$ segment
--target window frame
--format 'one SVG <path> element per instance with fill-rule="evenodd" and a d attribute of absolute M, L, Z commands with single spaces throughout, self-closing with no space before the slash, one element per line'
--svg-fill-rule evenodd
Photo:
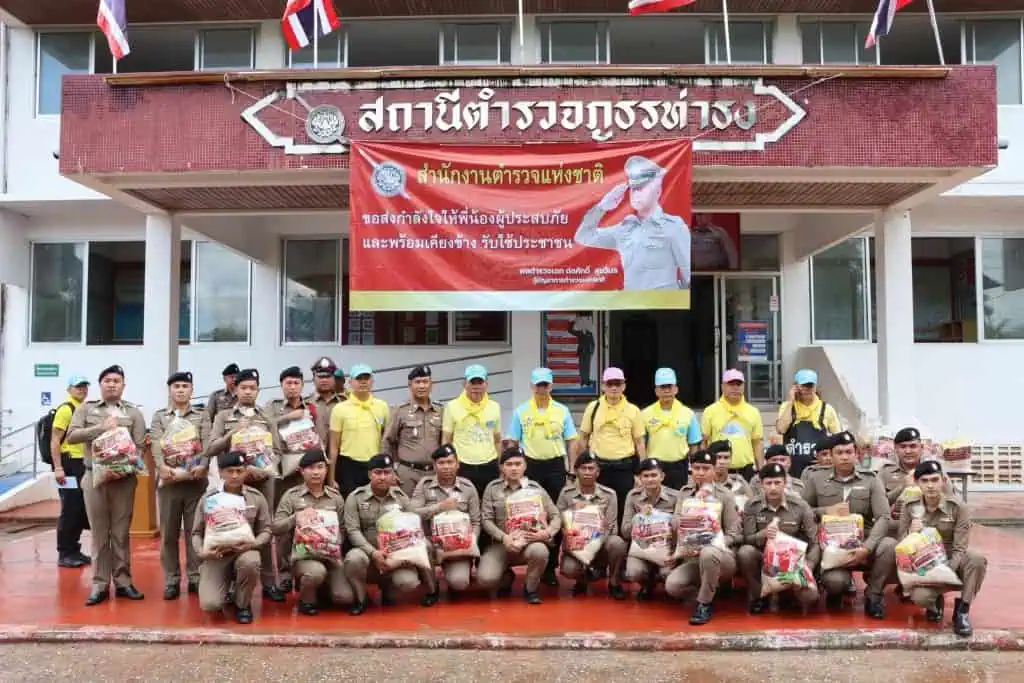
<path fill-rule="evenodd" d="M 295 66 L 293 62 L 294 52 L 289 49 L 287 45 L 284 46 L 285 56 L 285 68 L 289 70 L 300 69 L 314 69 L 318 70 L 329 69 L 343 69 L 348 67 L 349 45 L 347 28 L 343 26 L 337 30 L 339 43 L 338 52 L 338 64 L 323 65 L 319 63 L 319 58 L 316 66 Z M 317 42 L 317 48 L 319 48 L 319 40 Z"/>
<path fill-rule="evenodd" d="M 224 69 L 206 69 L 204 65 L 206 48 L 206 35 L 211 32 L 230 31 L 246 31 L 249 35 L 249 66 L 241 70 L 255 70 L 256 44 L 256 29 L 250 25 L 230 26 L 223 26 L 200 28 L 196 30 L 196 55 L 194 71 L 200 72 L 217 71 L 224 71 Z"/>
<path fill-rule="evenodd" d="M 874 269 L 871 265 L 869 236 L 862 234 L 847 239 L 850 240 L 860 240 L 862 244 L 861 258 L 863 266 L 862 271 L 862 283 L 864 287 L 862 314 L 865 334 L 863 339 L 818 339 L 816 331 L 816 315 L 814 279 L 814 261 L 817 255 L 812 255 L 809 260 L 810 322 L 811 345 L 850 344 L 872 344 L 874 336 L 871 311 L 871 304 L 873 288 Z"/>
<path fill-rule="evenodd" d="M 803 64 L 808 65 L 831 66 L 841 64 L 824 61 L 824 39 L 822 26 L 826 24 L 850 24 L 855 27 L 854 46 L 855 61 L 850 66 L 876 66 L 881 65 L 881 40 L 872 48 L 875 58 L 873 63 L 859 62 L 860 50 L 858 46 L 858 36 L 856 32 L 856 27 L 866 23 L 870 32 L 870 23 L 851 18 L 838 19 L 834 18 L 827 19 L 811 19 L 799 21 L 799 26 L 802 39 L 803 26 L 817 26 L 818 48 L 818 62 L 809 62 L 806 55 L 802 55 Z"/>
<path fill-rule="evenodd" d="M 471 21 L 441 22 L 438 34 L 438 62 L 440 66 L 495 66 L 511 64 L 511 40 L 514 33 L 514 25 L 505 21 L 486 19 L 488 20 Z M 466 61 L 458 61 L 458 28 L 474 25 L 496 26 L 498 30 L 496 41 L 497 60 L 493 61 L 470 60 Z M 446 33 L 449 29 L 454 33 L 452 42 L 454 54 L 450 61 L 445 54 L 445 45 Z M 510 48 L 507 62 L 502 60 L 502 54 L 503 42 L 507 32 Z"/>
<path fill-rule="evenodd" d="M 975 28 L 977 24 L 1016 21 L 1018 25 L 1018 50 L 1020 102 L 998 103 L 998 92 L 997 96 L 997 106 L 1024 106 L 1024 16 L 1018 14 L 1010 16 L 983 16 L 982 18 L 962 19 L 961 24 L 961 64 L 970 65 L 978 65 L 977 58 L 977 49 Z M 979 330 L 983 325 L 983 320 L 979 318 Z M 972 61 L 966 61 L 969 53 Z"/>
<path fill-rule="evenodd" d="M 86 348 L 88 304 L 87 290 L 88 286 L 90 251 L 89 240 L 69 239 L 47 240 L 30 241 L 29 295 L 28 310 L 28 323 L 26 331 L 26 342 L 28 346 L 33 346 L 53 348 Z M 36 245 L 62 245 L 64 244 L 84 245 L 81 287 L 79 291 L 81 306 L 80 337 L 78 341 L 33 341 L 36 292 L 35 284 L 36 264 Z"/>
<path fill-rule="evenodd" d="M 253 337 L 252 330 L 253 310 L 254 266 L 252 258 L 246 258 L 247 270 L 247 306 L 246 339 L 242 341 L 228 341 L 200 340 L 198 331 L 199 323 L 198 307 L 199 299 L 197 295 L 198 283 L 198 252 L 200 244 L 212 244 L 228 251 L 235 252 L 226 246 L 213 240 L 192 240 L 191 268 L 191 318 L 190 322 L 191 346 L 213 346 L 217 348 L 228 348 L 232 346 L 239 348 L 246 348 L 251 347 Z"/>
<path fill-rule="evenodd" d="M 541 22 L 538 27 L 540 34 L 538 44 L 537 65 L 591 65 L 611 64 L 611 33 L 609 21 L 598 18 L 574 18 L 568 19 L 552 19 Z M 551 27 L 556 24 L 595 24 L 594 54 L 595 58 L 593 62 L 558 61 L 551 59 L 553 50 Z M 604 61 L 600 60 L 602 32 L 604 43 Z M 546 42 L 548 61 L 543 61 L 544 47 Z"/>
<path fill-rule="evenodd" d="M 750 20 L 730 21 L 730 28 L 738 23 L 747 24 L 759 24 L 761 28 L 762 44 L 760 65 L 770 65 L 772 61 L 772 42 L 774 34 L 775 20 L 751 19 Z M 705 65 L 722 65 L 731 64 L 724 57 L 720 60 L 712 61 L 711 58 L 713 50 L 712 40 L 716 38 L 715 27 L 722 27 L 724 41 L 724 21 L 706 21 L 704 25 Z M 743 61 L 738 62 L 734 60 L 731 65 L 759 65 L 755 63 Z"/>
<path fill-rule="evenodd" d="M 279 342 L 281 346 L 293 346 L 300 347 L 321 346 L 325 344 L 342 346 L 342 290 L 344 274 L 343 270 L 342 253 L 344 238 L 333 235 L 297 235 L 281 237 L 279 292 L 280 304 L 278 308 L 279 324 Z M 335 292 L 334 311 L 335 315 L 334 336 L 333 340 L 321 341 L 291 341 L 287 339 L 287 251 L 289 242 L 320 242 L 322 241 L 333 241 L 336 246 L 337 271 L 335 281 Z"/>
<path fill-rule="evenodd" d="M 35 30 L 35 63 L 34 86 L 34 118 L 41 119 L 59 119 L 61 113 L 44 113 L 40 111 L 40 102 L 42 66 L 42 43 L 44 35 L 86 34 L 90 37 L 89 44 L 89 75 L 95 74 L 96 38 L 95 29 L 52 30 Z"/>
<path fill-rule="evenodd" d="M 494 311 L 505 315 L 504 341 L 479 341 L 475 340 L 461 341 L 457 341 L 456 330 L 456 318 L 461 313 L 477 313 L 481 311 L 447 311 L 448 327 L 448 346 L 475 346 L 496 348 L 503 347 L 507 347 L 511 345 L 511 315 L 509 311 Z"/>
<path fill-rule="evenodd" d="M 976 305 L 978 324 L 978 339 L 976 343 L 997 344 L 1024 344 L 1024 337 L 1003 339 L 995 338 L 988 338 L 985 333 L 986 323 L 984 312 L 984 296 L 983 247 L 983 240 L 997 240 L 1019 239 L 1024 240 L 1019 234 L 1008 233 L 990 233 L 967 235 L 975 239 L 975 275 Z"/>

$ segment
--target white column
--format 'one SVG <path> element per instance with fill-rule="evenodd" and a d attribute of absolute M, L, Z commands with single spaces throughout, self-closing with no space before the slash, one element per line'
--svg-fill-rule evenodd
<path fill-rule="evenodd" d="M 20 214 L 0 209 L 0 283 L 13 285 L 27 290 L 29 286 L 31 255 L 28 238 L 26 238 L 28 219 Z"/>
<path fill-rule="evenodd" d="M 178 370 L 181 242 L 181 227 L 179 222 L 170 216 L 162 215 L 148 215 L 146 219 L 144 325 L 144 344 L 148 362 L 152 369 L 151 383 L 156 382 L 162 390 L 166 376 Z"/>
<path fill-rule="evenodd" d="M 797 351 L 804 346 L 810 345 L 812 340 L 811 319 L 810 274 L 810 259 L 797 257 L 797 230 L 791 229 L 780 234 L 781 281 L 780 286 L 780 317 L 783 387 L 787 387 L 796 368 Z"/>
<path fill-rule="evenodd" d="M 287 53 L 288 49 L 283 36 L 280 19 L 260 22 L 255 32 L 254 68 L 258 70 L 287 68 Z"/>
<path fill-rule="evenodd" d="M 803 63 L 802 46 L 798 15 L 794 14 L 783 14 L 776 17 L 775 26 L 775 32 L 772 38 L 772 63 L 777 64 L 799 65 Z"/>
<path fill-rule="evenodd" d="M 510 63 L 514 65 L 524 65 L 538 64 L 540 56 L 540 37 L 539 30 L 535 15 L 526 14 L 523 20 L 523 40 L 522 51 L 520 45 L 520 40 L 517 21 L 512 31 L 511 40 Z"/>
<path fill-rule="evenodd" d="M 533 369 L 541 365 L 541 322 L 542 314 L 538 312 L 510 312 L 512 356 L 512 376 L 510 381 L 512 388 L 512 403 L 513 407 L 528 400 L 532 394 L 530 387 L 530 374 Z"/>
<path fill-rule="evenodd" d="M 897 428 L 913 424 L 916 418 L 916 394 L 915 390 L 911 232 L 910 212 L 885 212 L 875 222 L 875 281 L 877 309 L 878 399 L 880 418 L 884 424 Z"/>

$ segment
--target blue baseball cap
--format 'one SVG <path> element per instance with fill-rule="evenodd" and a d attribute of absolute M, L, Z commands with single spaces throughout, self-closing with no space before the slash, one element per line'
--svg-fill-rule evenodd
<path fill-rule="evenodd" d="M 364 375 L 368 375 L 372 376 L 374 373 L 372 368 L 366 364 L 354 364 L 350 371 L 349 376 L 354 379 Z"/>
<path fill-rule="evenodd" d="M 68 378 L 67 387 L 70 388 L 78 387 L 83 385 L 87 386 L 91 384 L 91 383 L 85 376 L 81 375 L 73 375 Z"/>
<path fill-rule="evenodd" d="M 486 381 L 488 377 L 487 369 L 484 366 L 477 364 L 466 367 L 464 375 L 466 381 L 471 381 L 475 379 L 478 379 Z"/>
<path fill-rule="evenodd" d="M 541 367 L 534 369 L 531 373 L 531 384 L 535 385 L 543 383 L 553 384 L 553 374 L 551 370 L 547 368 Z"/>
<path fill-rule="evenodd" d="M 675 371 L 672 368 L 658 368 L 655 374 L 654 381 L 655 386 L 673 385 L 677 384 L 677 379 Z"/>
<path fill-rule="evenodd" d="M 795 377 L 795 383 L 800 385 L 811 384 L 818 384 L 818 377 L 815 371 L 808 369 L 801 369 L 796 372 Z"/>

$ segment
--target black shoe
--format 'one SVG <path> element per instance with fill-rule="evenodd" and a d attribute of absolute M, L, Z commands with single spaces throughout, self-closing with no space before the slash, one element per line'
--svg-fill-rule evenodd
<path fill-rule="evenodd" d="M 293 583 L 291 578 L 287 577 L 281 579 L 279 587 L 282 592 L 286 594 L 292 591 L 293 587 Z"/>
<path fill-rule="evenodd" d="M 541 578 L 541 582 L 545 585 L 555 587 L 559 585 L 559 583 L 554 569 L 546 569 Z"/>
<path fill-rule="evenodd" d="M 644 584 L 636 595 L 636 599 L 639 601 L 650 601 L 653 597 L 654 589 L 652 585 L 648 584 Z"/>
<path fill-rule="evenodd" d="M 166 586 L 163 596 L 163 600 L 169 601 L 178 599 L 180 595 L 180 586 L 176 584 Z"/>
<path fill-rule="evenodd" d="M 362 601 L 357 601 L 350 605 L 348 612 L 352 616 L 358 616 L 364 613 L 368 607 L 368 600 Z"/>
<path fill-rule="evenodd" d="M 438 603 L 439 599 L 439 592 L 435 590 L 435 591 L 425 594 L 421 602 L 421 606 L 426 607 L 433 607 Z"/>
<path fill-rule="evenodd" d="M 236 612 L 236 619 L 237 623 L 242 624 L 251 624 L 253 621 L 253 617 L 251 609 L 247 608 L 239 608 Z"/>
<path fill-rule="evenodd" d="M 933 605 L 927 606 L 925 613 L 926 621 L 933 623 L 940 623 L 943 621 L 945 604 L 943 595 L 938 595 Z"/>
<path fill-rule="evenodd" d="M 69 554 L 60 556 L 57 563 L 59 567 L 64 568 L 75 569 L 84 567 L 88 565 L 88 563 L 82 560 L 73 554 Z"/>
<path fill-rule="evenodd" d="M 511 596 L 512 589 L 515 577 L 514 572 L 510 569 L 506 569 L 504 575 L 501 585 L 497 591 L 497 596 L 500 598 L 506 598 Z"/>
<path fill-rule="evenodd" d="M 843 594 L 833 594 L 829 593 L 826 597 L 826 609 L 829 611 L 839 611 L 842 609 L 844 596 Z"/>
<path fill-rule="evenodd" d="M 711 620 L 712 614 L 712 605 L 709 603 L 702 603 L 698 602 L 695 607 L 695 609 L 689 620 L 690 625 L 705 625 Z"/>
<path fill-rule="evenodd" d="M 621 585 L 617 584 L 609 584 L 608 591 L 609 591 L 609 595 L 612 599 L 621 601 L 627 599 L 627 594 Z"/>
<path fill-rule="evenodd" d="M 591 582 L 600 580 L 607 577 L 608 571 L 606 567 L 602 567 L 596 568 L 592 567 L 588 567 L 586 571 L 586 579 Z"/>
<path fill-rule="evenodd" d="M 86 565 L 91 565 L 91 557 L 85 554 L 80 551 L 75 551 L 72 555 L 82 561 Z"/>
<path fill-rule="evenodd" d="M 753 600 L 749 603 L 748 612 L 752 615 L 760 615 L 764 613 L 768 610 L 768 600 L 764 598 L 760 598 Z"/>
<path fill-rule="evenodd" d="M 199 590 L 199 586 L 198 582 L 192 582 L 188 582 L 187 591 L 190 594 L 198 594 Z"/>
<path fill-rule="evenodd" d="M 953 630 L 956 635 L 962 637 L 970 637 L 973 633 L 973 629 L 969 617 L 969 604 L 960 599 L 956 599 L 954 604 L 953 625 Z"/>
<path fill-rule="evenodd" d="M 871 618 L 880 620 L 885 619 L 886 615 L 884 601 L 882 597 L 878 596 L 866 596 L 865 598 L 864 609 L 865 615 Z"/>
<path fill-rule="evenodd" d="M 275 586 L 263 586 L 263 597 L 276 603 L 282 603 L 286 601 L 286 596 L 280 589 Z"/>
<path fill-rule="evenodd" d="M 588 591 L 588 585 L 586 580 L 579 580 L 574 583 L 572 590 L 572 595 L 575 597 L 586 596 Z"/>
<path fill-rule="evenodd" d="M 298 613 L 307 616 L 316 616 L 318 612 L 316 605 L 312 603 L 308 603 L 300 601 L 298 605 Z"/>
<path fill-rule="evenodd" d="M 144 599 L 144 594 L 137 589 L 134 585 L 129 584 L 128 586 L 120 586 L 115 588 L 115 597 L 122 598 L 135 601 L 139 601 Z"/>
<path fill-rule="evenodd" d="M 527 603 L 531 605 L 538 605 L 542 603 L 542 601 L 539 595 L 536 591 L 524 591 L 524 598 Z"/>
<path fill-rule="evenodd" d="M 100 604 L 108 600 L 110 596 L 109 589 L 94 587 L 91 592 L 85 604 L 88 607 Z"/>

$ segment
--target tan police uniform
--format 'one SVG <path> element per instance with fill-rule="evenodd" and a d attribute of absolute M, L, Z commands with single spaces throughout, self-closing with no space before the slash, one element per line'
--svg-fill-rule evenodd
<path fill-rule="evenodd" d="M 656 497 L 649 496 L 645 488 L 635 488 L 628 493 L 623 507 L 624 513 L 621 523 L 621 536 L 625 540 L 628 553 L 628 546 L 632 539 L 632 530 L 634 517 L 649 507 L 671 514 L 674 512 L 680 494 L 677 490 L 662 486 Z M 656 576 L 664 580 L 668 575 L 671 567 L 659 567 L 645 560 L 633 557 L 627 557 L 625 563 L 624 578 L 628 581 L 642 583 Z"/>
<path fill-rule="evenodd" d="M 157 470 L 156 474 L 158 483 L 157 496 L 161 542 L 161 560 L 166 586 L 179 586 L 180 579 L 179 539 L 183 528 L 188 535 L 194 527 L 194 519 L 199 501 L 209 485 L 209 456 L 206 452 L 209 445 L 212 425 L 207 411 L 188 407 L 180 417 L 191 423 L 198 433 L 202 448 L 198 468 L 204 471 L 200 479 L 192 478 L 166 483 L 159 478 L 160 468 L 165 466 L 163 440 L 166 429 L 179 416 L 171 405 L 155 412 L 152 419 L 150 432 L 152 453 Z M 191 543 L 185 540 L 187 580 L 190 585 L 199 581 L 199 560 Z"/>
<path fill-rule="evenodd" d="M 720 485 L 725 487 L 735 498 L 739 496 L 743 497 L 743 505 L 745 505 L 746 501 L 753 497 L 754 492 L 751 486 L 740 474 L 730 473 L 724 482 L 716 482 Z M 738 509 L 742 509 L 741 505 Z"/>
<path fill-rule="evenodd" d="M 866 567 L 862 567 L 867 588 L 867 595 L 881 599 L 886 583 L 895 583 L 895 539 L 888 537 L 890 516 L 888 503 L 882 483 L 873 473 L 856 470 L 850 476 L 843 479 L 837 478 L 834 468 L 820 469 L 809 477 L 803 496 L 805 500 L 814 510 L 819 519 L 830 506 L 847 501 L 851 514 L 859 514 L 863 517 L 865 538 L 864 547 L 870 552 Z M 821 572 L 820 583 L 826 594 L 843 595 L 852 581 L 851 568 L 837 568 Z"/>
<path fill-rule="evenodd" d="M 335 512 L 338 516 L 340 535 L 344 536 L 344 500 L 340 493 L 326 486 L 320 496 L 312 495 L 305 482 L 287 490 L 282 496 L 271 526 L 272 533 L 278 537 L 278 549 L 285 548 L 290 560 L 296 524 L 296 515 L 300 510 L 310 509 Z M 345 572 L 342 560 L 302 559 L 290 563 L 290 568 L 299 591 L 299 599 L 308 604 L 316 604 L 318 594 L 324 585 L 328 586 L 331 601 L 336 605 L 347 605 L 353 603 L 353 591 Z"/>
<path fill-rule="evenodd" d="M 345 395 L 332 392 L 324 395 L 314 392 L 308 396 L 304 397 L 303 401 L 311 403 L 315 406 L 319 422 L 318 427 L 320 431 L 318 433 L 326 453 L 327 446 L 329 442 L 329 425 L 331 413 L 334 407 L 347 399 Z"/>
<path fill-rule="evenodd" d="M 214 391 L 209 396 L 206 405 L 206 411 L 212 423 L 220 412 L 232 408 L 236 403 L 237 399 L 235 395 L 228 392 L 226 388 L 222 388 Z"/>
<path fill-rule="evenodd" d="M 379 549 L 377 530 L 377 522 L 382 515 L 396 508 L 405 511 L 411 511 L 411 501 L 400 488 L 392 486 L 382 498 L 375 495 L 370 484 L 355 488 L 344 503 L 344 521 L 347 536 L 352 547 L 345 556 L 344 569 L 351 585 L 357 602 L 365 602 L 367 598 L 367 582 L 373 582 L 381 586 L 382 591 L 392 588 L 402 594 L 417 590 L 421 581 L 419 569 L 403 566 L 382 574 L 372 559 L 373 553 Z M 424 578 L 428 584 L 428 589 L 433 590 L 433 576 L 424 574 Z"/>
<path fill-rule="evenodd" d="M 749 601 L 760 599 L 763 553 L 766 543 L 765 529 L 776 519 L 779 531 L 808 543 L 806 558 L 807 566 L 814 572 L 821 556 L 817 540 L 817 526 L 813 510 L 802 498 L 787 490 L 778 507 L 771 507 L 765 499 L 763 491 L 759 491 L 746 505 L 742 516 L 743 544 L 736 553 L 740 573 L 746 583 Z M 818 591 L 816 585 L 805 588 L 794 589 L 795 596 L 801 603 L 810 604 L 818 600 Z"/>
<path fill-rule="evenodd" d="M 820 465 L 811 465 L 806 467 L 801 474 L 800 480 L 804 483 L 805 487 L 810 478 L 815 475 L 825 471 L 829 471 L 833 468 Z"/>
<path fill-rule="evenodd" d="M 412 495 L 410 506 L 423 519 L 425 535 L 431 539 L 431 523 L 434 516 L 439 512 L 440 503 L 451 497 L 456 497 L 458 501 L 458 510 L 468 515 L 472 523 L 474 535 L 479 543 L 481 524 L 481 506 L 479 496 L 472 482 L 464 477 L 456 477 L 454 484 L 449 490 L 441 486 L 435 474 L 427 474 L 419 480 Z M 472 560 L 468 558 L 453 558 L 443 562 L 442 567 L 446 582 L 451 590 L 462 591 L 468 589 L 471 579 L 471 568 Z M 432 552 L 432 560 L 436 562 L 436 557 Z"/>
<path fill-rule="evenodd" d="M 408 495 L 413 495 L 419 481 L 433 471 L 432 453 L 441 445 L 443 408 L 442 404 L 430 400 L 426 407 L 410 400 L 392 409 L 383 438 L 384 451 L 390 453 L 397 462 L 398 466 L 397 470 L 403 491 Z"/>
<path fill-rule="evenodd" d="M 912 503 L 920 517 L 924 527 L 934 527 L 941 536 L 950 567 L 962 581 L 961 600 L 969 604 L 973 602 L 986 577 L 988 561 L 986 557 L 969 547 L 972 522 L 967 504 L 960 499 L 950 495 L 944 495 L 935 510 L 927 510 L 923 503 Z M 910 590 L 911 601 L 922 607 L 930 607 L 944 590 L 932 587 L 921 587 Z M 898 536 L 901 540 L 908 535 L 914 514 L 903 514 L 900 520 Z"/>
<path fill-rule="evenodd" d="M 709 546 L 702 548 L 698 557 L 685 559 L 671 571 L 665 581 L 666 592 L 672 597 L 681 598 L 689 588 L 698 587 L 697 602 L 704 604 L 712 603 L 720 583 L 732 580 L 737 570 L 734 548 L 740 544 L 743 535 L 734 496 L 725 486 L 715 483 L 713 496 L 722 503 L 721 526 L 728 550 Z M 692 481 L 681 489 L 673 515 L 673 528 L 678 531 L 681 506 L 684 501 L 695 497 L 701 487 Z"/>
<path fill-rule="evenodd" d="M 146 436 L 145 418 L 135 405 L 123 400 L 111 403 L 97 400 L 84 403 L 73 414 L 66 440 L 67 444 L 84 443 L 86 475 L 81 483 L 91 531 L 94 587 L 106 590 L 112 580 L 117 588 L 132 586 L 130 543 L 129 535 L 134 509 L 134 499 L 137 480 L 134 475 L 111 481 L 97 487 L 93 485 L 92 470 L 92 442 L 106 431 L 104 424 L 110 416 L 116 416 L 118 426 L 127 428 L 140 455 L 144 452 Z"/>
<path fill-rule="evenodd" d="M 805 482 L 801 479 L 795 478 L 791 476 L 787 476 L 786 488 L 787 492 L 793 493 L 801 497 L 805 488 Z M 758 495 L 762 489 L 760 475 L 756 474 L 749 483 L 753 496 Z M 808 472 L 807 468 L 804 472 Z"/>
<path fill-rule="evenodd" d="M 253 406 L 248 409 L 237 404 L 218 413 L 211 431 L 211 444 L 208 452 L 208 456 L 214 456 L 226 450 L 230 451 L 230 434 L 239 428 L 239 423 L 246 419 L 249 424 L 260 424 L 271 434 L 274 454 L 279 462 L 281 451 L 281 441 L 276 423 L 261 407 Z M 276 476 L 251 468 L 247 468 L 248 472 L 246 480 L 247 485 L 257 489 L 266 499 L 268 507 L 274 498 Z M 272 540 L 260 547 L 260 570 L 264 588 L 276 586 L 274 563 L 274 544 Z"/>
<path fill-rule="evenodd" d="M 607 566 L 610 578 L 620 576 L 628 548 L 627 544 L 619 534 L 618 521 L 618 506 L 615 491 L 609 487 L 597 483 L 593 493 L 584 494 L 577 483 L 564 487 L 559 496 L 556 505 L 560 513 L 588 505 L 597 505 L 602 511 L 605 536 L 600 550 L 593 560 L 593 566 Z M 561 573 L 568 578 L 578 581 L 584 578 L 586 567 L 569 552 L 563 552 L 561 560 Z"/>
<path fill-rule="evenodd" d="M 506 568 L 525 563 L 527 567 L 525 585 L 526 592 L 536 592 L 551 552 L 558 552 L 549 546 L 561 528 L 561 520 L 559 512 L 551 498 L 537 482 L 525 478 L 513 487 L 503 479 L 492 481 L 485 490 L 481 506 L 483 530 L 493 539 L 481 558 L 478 571 L 480 585 L 488 589 L 498 588 L 505 576 Z M 524 488 L 535 489 L 541 497 L 547 519 L 548 542 L 531 542 L 518 552 L 510 552 L 503 543 L 507 518 L 506 499 L 512 494 Z"/>
<path fill-rule="evenodd" d="M 221 610 L 230 586 L 234 584 L 235 606 L 240 609 L 251 608 L 253 596 L 261 570 L 261 556 L 259 550 L 268 545 L 271 539 L 270 520 L 266 499 L 256 488 L 244 486 L 241 493 L 246 503 L 245 515 L 255 537 L 255 548 L 242 553 L 232 553 L 218 559 L 205 559 L 200 563 L 199 598 L 200 608 L 205 612 L 216 612 Z M 201 498 L 192 533 L 192 545 L 195 553 L 201 554 L 206 531 L 205 508 L 206 500 L 221 491 L 209 490 Z"/>

